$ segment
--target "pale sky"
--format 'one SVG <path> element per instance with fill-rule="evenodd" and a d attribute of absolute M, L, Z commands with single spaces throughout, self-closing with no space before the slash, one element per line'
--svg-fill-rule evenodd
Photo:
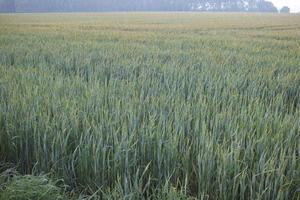
<path fill-rule="evenodd" d="M 284 6 L 288 6 L 291 10 L 291 12 L 300 12 L 300 0 L 268 0 L 266 1 L 270 1 L 279 9 L 280 9 Z"/>

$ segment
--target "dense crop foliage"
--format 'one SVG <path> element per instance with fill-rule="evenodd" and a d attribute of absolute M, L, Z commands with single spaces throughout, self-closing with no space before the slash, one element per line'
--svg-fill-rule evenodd
<path fill-rule="evenodd" d="M 0 161 L 14 163 L 22 173 L 43 172 L 55 174 L 56 178 L 63 178 L 66 184 L 83 192 L 94 194 L 94 198 L 113 199 L 185 199 L 189 198 L 210 199 L 298 199 L 300 195 L 300 51 L 300 15 L 245 14 L 153 13 L 107 14 L 72 14 L 0 15 Z"/>

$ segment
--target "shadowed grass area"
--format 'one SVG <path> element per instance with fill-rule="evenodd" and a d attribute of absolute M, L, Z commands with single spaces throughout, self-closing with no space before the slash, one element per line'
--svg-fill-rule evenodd
<path fill-rule="evenodd" d="M 31 175 L 21 175 L 16 172 L 14 168 L 10 168 L 0 173 L 0 199 L 3 200 L 42 200 L 62 200 L 68 197 L 63 194 L 63 190 L 57 186 L 57 182 L 53 181 L 44 175 L 35 176 Z M 0 166 L 2 171 L 3 167 L 1 163 Z"/>
<path fill-rule="evenodd" d="M 90 195 L 79 198 L 102 199 L 284 199 L 298 199 L 300 194 L 300 64 L 300 15 L 249 14 L 233 13 L 84 13 L 78 14 L 30 14 L 0 15 L 0 161 L 17 164 L 19 172 L 26 174 L 37 172 L 51 173 L 54 179 L 60 178 L 76 192 Z M 42 191 L 44 187 L 41 178 L 24 175 L 9 183 L 13 188 L 18 180 L 37 182 Z"/>

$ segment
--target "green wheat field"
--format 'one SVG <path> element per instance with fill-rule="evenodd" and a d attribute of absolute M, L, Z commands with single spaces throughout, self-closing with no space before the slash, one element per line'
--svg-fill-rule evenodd
<path fill-rule="evenodd" d="M 0 14 L 0 199 L 18 200 L 23 199 L 112 199 L 137 200 L 141 199 L 192 200 L 245 200 L 249 199 L 294 200 L 300 199 L 300 14 L 196 13 L 159 13 L 150 13 L 6 14 Z"/>

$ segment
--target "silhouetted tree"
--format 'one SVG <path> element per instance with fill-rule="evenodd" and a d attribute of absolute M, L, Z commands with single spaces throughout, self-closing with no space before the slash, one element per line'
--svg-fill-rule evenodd
<path fill-rule="evenodd" d="M 280 9 L 280 13 L 290 13 L 290 8 L 286 6 L 285 6 Z"/>
<path fill-rule="evenodd" d="M 258 11 L 261 12 L 278 12 L 277 8 L 270 2 L 266 1 L 262 1 L 258 3 Z"/>

